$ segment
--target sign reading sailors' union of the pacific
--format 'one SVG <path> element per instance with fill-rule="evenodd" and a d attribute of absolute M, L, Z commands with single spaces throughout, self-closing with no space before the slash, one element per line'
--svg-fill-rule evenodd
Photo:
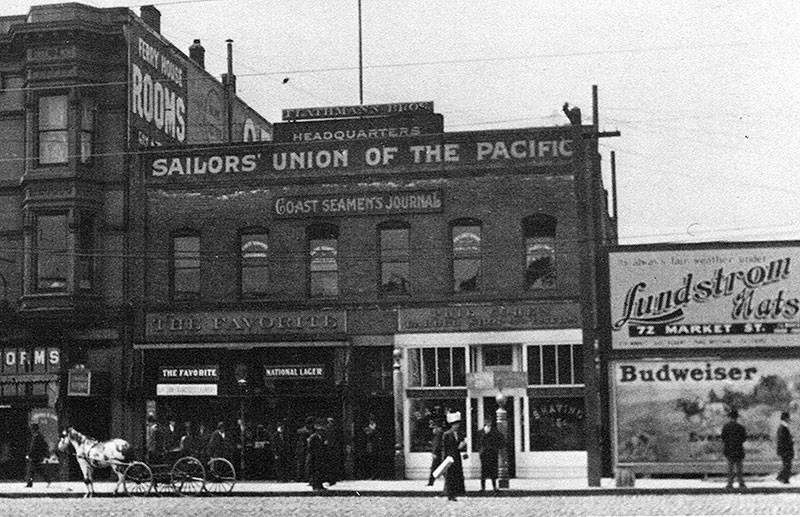
<path fill-rule="evenodd" d="M 339 216 L 364 215 L 378 215 L 441 212 L 443 207 L 442 190 L 434 190 L 369 192 L 353 194 L 335 194 L 281 197 L 276 198 L 273 204 L 273 214 L 279 217 L 302 217 L 312 215 Z"/>
<path fill-rule="evenodd" d="M 339 333 L 346 332 L 346 313 L 342 311 L 307 311 L 282 311 L 278 312 L 266 311 L 229 311 L 170 313 L 151 313 L 146 316 L 146 338 L 153 339 L 176 337 L 267 335 L 289 336 L 294 335 L 309 335 L 323 333 Z"/>
<path fill-rule="evenodd" d="M 576 327 L 581 325 L 580 306 L 576 303 L 513 303 L 504 305 L 398 309 L 398 332 L 446 332 L 472 330 L 521 330 L 530 329 Z"/>
<path fill-rule="evenodd" d="M 475 168 L 541 167 L 540 173 L 557 174 L 570 174 L 572 169 L 558 170 L 553 167 L 570 165 L 576 153 L 570 127 L 561 128 L 453 133 L 373 140 L 360 140 L 333 142 L 274 143 L 219 145 L 182 150 L 178 149 L 149 153 L 142 159 L 146 180 L 152 183 L 187 184 L 191 183 L 223 181 L 233 182 L 265 176 L 276 177 L 342 174 L 409 173 L 425 171 L 441 171 Z"/>

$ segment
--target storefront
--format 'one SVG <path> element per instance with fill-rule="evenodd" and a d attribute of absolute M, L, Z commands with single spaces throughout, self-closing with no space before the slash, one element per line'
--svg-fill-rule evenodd
<path fill-rule="evenodd" d="M 510 477 L 584 477 L 588 458 L 585 447 L 582 337 L 578 304 L 572 303 L 522 303 L 399 310 L 398 333 L 395 338 L 396 345 L 402 350 L 405 398 L 403 402 L 406 476 L 410 478 L 427 478 L 430 466 L 431 420 L 443 421 L 446 412 L 459 411 L 464 416 L 469 450 L 477 452 L 479 431 L 487 420 L 498 421 L 498 403 L 504 403 L 507 420 L 507 448 Z M 465 476 L 479 477 L 480 465 L 478 454 L 470 454 L 464 464 Z"/>

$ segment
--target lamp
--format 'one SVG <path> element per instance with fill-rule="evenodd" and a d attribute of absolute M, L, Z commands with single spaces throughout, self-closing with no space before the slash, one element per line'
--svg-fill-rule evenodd
<path fill-rule="evenodd" d="M 508 442 L 508 421 L 507 412 L 505 408 L 507 401 L 507 396 L 500 390 L 495 397 L 497 403 L 496 418 L 496 424 L 497 430 L 502 437 L 503 442 L 498 453 L 498 488 L 509 488 Z"/>

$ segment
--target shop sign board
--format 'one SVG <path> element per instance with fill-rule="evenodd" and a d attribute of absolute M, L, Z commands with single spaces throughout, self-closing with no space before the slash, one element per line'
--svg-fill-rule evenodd
<path fill-rule="evenodd" d="M 264 377 L 266 381 L 295 380 L 324 380 L 327 376 L 327 371 L 324 364 L 311 364 L 307 365 L 264 365 Z"/>
<path fill-rule="evenodd" d="M 67 396 L 91 396 L 91 389 L 92 371 L 85 368 L 73 368 L 68 371 L 68 377 Z"/>
<path fill-rule="evenodd" d="M 333 106 L 304 108 L 292 108 L 282 110 L 282 120 L 302 120 L 328 118 L 371 117 L 396 115 L 414 113 L 434 113 L 434 101 L 418 101 L 416 102 L 401 102 L 381 104 Z"/>
<path fill-rule="evenodd" d="M 571 128 L 554 128 L 471 132 L 366 140 L 290 143 L 231 144 L 202 148 L 176 149 L 148 154 L 142 157 L 145 178 L 149 183 L 185 185 L 213 182 L 236 182 L 267 177 L 284 178 L 338 174 L 363 174 L 459 170 L 467 168 L 481 168 L 534 167 L 531 172 L 543 174 L 572 174 L 570 166 L 576 154 Z"/>
<path fill-rule="evenodd" d="M 176 313 L 151 313 L 146 315 L 146 338 L 151 339 L 160 339 L 173 337 L 228 336 L 270 336 L 314 335 L 321 333 L 337 333 L 346 332 L 346 313 L 342 311 L 300 311 L 223 311 Z"/>
<path fill-rule="evenodd" d="M 278 123 L 273 126 L 274 135 L 273 142 L 303 142 L 359 140 L 419 136 L 425 134 L 438 134 L 443 133 L 443 118 L 441 114 L 425 113 L 412 115 L 369 118 L 343 119 L 284 123 Z"/>
<path fill-rule="evenodd" d="M 35 423 L 39 425 L 40 432 L 49 446 L 50 452 L 50 457 L 48 461 L 57 462 L 54 452 L 60 438 L 59 433 L 58 415 L 54 408 L 47 407 L 45 408 L 34 408 L 30 410 L 29 417 L 29 421 L 31 424 Z"/>
<path fill-rule="evenodd" d="M 739 413 L 739 421 L 746 429 L 748 438 L 745 444 L 745 462 L 777 462 L 775 438 L 780 412 L 791 411 L 791 430 L 796 437 L 800 431 L 800 359 L 676 359 L 615 361 L 611 363 L 611 372 L 615 460 L 618 466 L 640 466 L 639 471 L 662 472 L 696 472 L 706 470 L 721 470 L 725 464 L 720 436 L 722 427 L 727 421 L 727 410 L 733 406 Z"/>
<path fill-rule="evenodd" d="M 731 248 L 686 249 L 682 248 L 647 250 L 616 250 L 609 253 L 610 293 L 612 347 L 617 349 L 796 346 L 800 334 L 800 246 L 763 245 Z"/>
<path fill-rule="evenodd" d="M 218 392 L 219 370 L 218 364 L 206 365 L 160 366 L 158 374 L 158 382 L 156 388 L 156 395 L 161 396 L 216 396 Z"/>
<path fill-rule="evenodd" d="M 580 327 L 580 304 L 552 302 L 553 303 L 520 303 L 486 306 L 465 306 L 398 309 L 398 331 L 410 333 L 417 332 L 449 332 L 483 330 L 515 330 Z"/>
<path fill-rule="evenodd" d="M 2 354 L 2 361 L 0 364 L 0 377 L 10 375 L 15 375 L 55 373 L 59 373 L 61 368 L 60 357 L 60 349 L 51 347 L 34 347 L 8 347 L 0 349 L 0 354 Z"/>
<path fill-rule="evenodd" d="M 318 216 L 390 215 L 397 214 L 434 213 L 443 211 L 443 197 L 441 189 L 431 189 L 427 190 L 362 192 L 353 194 L 332 194 L 280 197 L 276 198 L 273 203 L 273 214 L 279 218 Z"/>

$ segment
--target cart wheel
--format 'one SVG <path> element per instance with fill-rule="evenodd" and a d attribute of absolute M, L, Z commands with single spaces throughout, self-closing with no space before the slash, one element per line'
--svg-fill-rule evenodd
<path fill-rule="evenodd" d="M 228 493 L 232 491 L 236 481 L 236 474 L 233 465 L 227 460 L 223 458 L 212 458 L 208 463 L 208 468 L 205 485 L 205 491 L 212 493 Z"/>
<path fill-rule="evenodd" d="M 153 485 L 153 475 L 150 468 L 147 464 L 137 461 L 133 461 L 125 470 L 123 480 L 124 489 L 126 494 L 130 496 L 141 496 L 148 495 L 152 489 Z"/>
<path fill-rule="evenodd" d="M 197 459 L 190 456 L 179 458 L 173 466 L 170 473 L 170 482 L 174 491 L 182 495 L 196 495 L 200 493 L 204 486 L 205 474 L 205 470 L 201 462 Z"/>

